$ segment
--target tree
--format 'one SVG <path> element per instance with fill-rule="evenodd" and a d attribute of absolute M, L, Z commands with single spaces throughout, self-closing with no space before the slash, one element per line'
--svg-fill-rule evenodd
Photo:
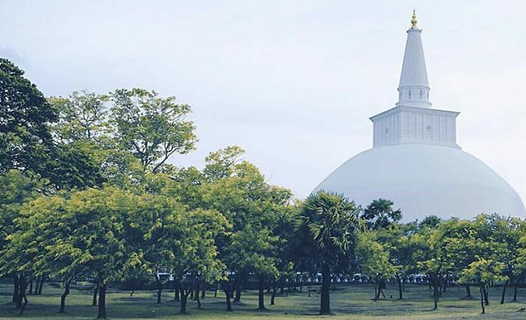
<path fill-rule="evenodd" d="M 518 268 L 518 259 L 520 252 L 520 238 L 526 231 L 526 225 L 523 220 L 517 218 L 500 216 L 497 214 L 477 216 L 475 220 L 477 231 L 485 242 L 489 242 L 493 243 L 492 247 L 495 260 L 499 261 L 505 264 L 505 268 L 502 273 L 507 277 L 502 292 L 500 304 L 504 303 L 507 289 L 509 284 L 514 285 L 515 290 L 517 290 L 518 284 L 516 280 L 521 277 L 521 272 Z"/>
<path fill-rule="evenodd" d="M 386 280 L 394 275 L 397 268 L 391 264 L 389 260 L 389 250 L 377 241 L 377 234 L 374 232 L 364 232 L 359 235 L 356 248 L 356 256 L 359 263 L 361 272 L 371 277 L 375 286 L 375 292 L 374 301 L 378 300 L 383 293 L 384 285 Z"/>
<path fill-rule="evenodd" d="M 142 189 L 145 178 L 144 168 L 136 157 L 115 140 L 115 127 L 110 125 L 110 119 L 109 96 L 92 93 L 84 91 L 74 92 L 68 97 L 52 97 L 48 100 L 58 112 L 58 121 L 52 126 L 54 137 L 63 145 L 79 154 L 85 154 L 99 171 L 101 178 L 98 182 L 102 180 L 110 185 L 128 189 Z"/>
<path fill-rule="evenodd" d="M 369 229 L 376 230 L 382 228 L 386 228 L 393 223 L 400 221 L 402 217 L 401 209 L 395 210 L 394 211 L 392 207 L 394 203 L 392 201 L 384 199 L 377 199 L 379 200 L 374 200 L 365 208 L 361 217 L 362 218 L 367 221 L 367 225 Z"/>
<path fill-rule="evenodd" d="M 80 188 L 96 185 L 102 182 L 95 165 L 88 155 L 83 153 L 81 149 L 59 143 L 54 140 L 51 125 L 58 121 L 58 110 L 44 98 L 43 94 L 30 81 L 23 77 L 24 72 L 9 61 L 0 57 L 0 85 L 2 89 L 0 93 L 0 174 L 4 174 L 11 169 L 18 169 L 22 171 L 31 171 L 47 179 L 58 189 L 74 187 Z"/>
<path fill-rule="evenodd" d="M 136 212 L 137 206 L 142 205 L 140 199 L 128 192 L 112 187 L 107 187 L 101 190 L 93 189 L 74 192 L 65 200 L 55 197 L 49 200 L 43 199 L 39 201 L 55 201 L 60 202 L 60 207 L 48 213 L 42 212 L 43 215 L 53 218 L 50 224 L 46 227 L 51 234 L 53 244 L 50 250 L 50 254 L 62 262 L 54 266 L 55 274 L 67 274 L 72 277 L 85 269 L 93 276 L 99 287 L 98 318 L 106 318 L 106 291 L 108 283 L 114 280 L 122 278 L 127 265 L 133 264 L 137 256 L 128 250 L 126 230 L 133 228 L 129 224 L 129 216 Z"/>
<path fill-rule="evenodd" d="M 85 91 L 74 91 L 68 98 L 60 97 L 52 97 L 47 100 L 58 110 L 59 121 L 54 127 L 58 137 L 63 143 L 68 143 L 82 141 L 96 141 L 102 138 L 106 138 L 109 130 L 108 125 L 108 108 L 106 104 L 109 99 L 108 95 L 99 95 Z"/>
<path fill-rule="evenodd" d="M 0 173 L 4 173 L 10 169 L 32 170 L 37 173 L 43 174 L 41 164 L 50 161 L 50 154 L 53 147 L 53 141 L 50 131 L 50 123 L 57 121 L 57 112 L 46 100 L 41 92 L 27 79 L 23 77 L 24 72 L 8 60 L 0 58 L 0 104 Z"/>
<path fill-rule="evenodd" d="M 480 289 L 480 303 L 483 315 L 485 312 L 485 299 L 486 301 L 488 287 L 491 281 L 497 281 L 506 280 L 507 276 L 502 275 L 505 268 L 505 264 L 501 262 L 493 260 L 488 260 L 481 258 L 475 261 L 474 261 L 462 272 L 462 276 L 458 281 L 466 283 L 474 282 L 478 284 Z"/>
<path fill-rule="evenodd" d="M 405 279 L 408 275 L 417 273 L 416 261 L 414 259 L 413 254 L 414 248 L 411 239 L 416 227 L 414 223 L 402 224 L 394 223 L 386 229 L 380 229 L 376 231 L 378 241 L 383 247 L 388 254 L 388 262 L 395 267 L 395 271 L 394 275 L 398 283 L 399 299 L 403 300 L 404 284 Z"/>
<path fill-rule="evenodd" d="M 427 275 L 430 284 L 433 290 L 434 309 L 438 309 L 438 304 L 440 293 L 439 287 L 442 283 L 444 275 L 447 275 L 451 267 L 449 261 L 445 261 L 442 256 L 442 252 L 441 232 L 436 228 L 430 228 L 425 226 L 411 237 L 411 245 L 413 248 L 413 258 L 416 263 L 418 271 Z"/>
<path fill-rule="evenodd" d="M 19 231 L 11 236 L 10 250 L 6 252 L 13 268 L 29 275 L 49 276 L 64 281 L 65 290 L 62 295 L 59 312 L 64 314 L 66 299 L 70 291 L 70 283 L 78 276 L 82 274 L 87 275 L 87 267 L 81 262 L 84 258 L 83 252 L 61 237 L 64 219 L 63 212 L 66 200 L 61 196 L 43 196 L 25 204 L 23 215 L 16 220 Z"/>
<path fill-rule="evenodd" d="M 222 286 L 226 289 L 227 309 L 230 304 L 231 290 L 235 291 L 235 302 L 240 300 L 242 282 L 253 273 L 259 286 L 259 309 L 265 309 L 263 287 L 268 280 L 274 280 L 278 273 L 277 268 L 279 249 L 279 237 L 277 233 L 278 217 L 287 207 L 291 198 L 291 192 L 286 189 L 269 185 L 257 167 L 246 161 L 241 161 L 242 149 L 234 146 L 210 154 L 204 169 L 201 184 L 202 195 L 200 199 L 201 205 L 205 208 L 221 212 L 232 227 L 227 234 L 221 235 L 218 240 L 219 249 L 221 260 L 227 265 L 230 279 Z"/>
<path fill-rule="evenodd" d="M 14 261 L 7 255 L 8 246 L 11 246 L 12 236 L 20 230 L 20 224 L 15 223 L 21 216 L 24 209 L 24 204 L 36 198 L 42 194 L 46 188 L 47 182 L 39 179 L 37 175 L 30 172 L 25 173 L 13 169 L 0 176 L 0 259 L 0 274 L 13 276 L 14 284 L 12 302 L 21 308 L 22 301 L 25 297 L 25 293 L 27 281 L 26 274 L 20 273 L 19 266 L 14 265 Z"/>
<path fill-rule="evenodd" d="M 322 273 L 322 280 L 320 310 L 320 314 L 330 314 L 330 291 L 331 279 L 335 274 L 347 272 L 354 258 L 357 235 L 361 227 L 358 216 L 359 210 L 354 203 L 339 195 L 321 191 L 308 197 L 304 204 L 303 209 L 299 215 L 295 232 L 296 245 L 294 250 L 297 254 L 296 258 L 300 269 L 304 268 L 314 270 Z"/>
<path fill-rule="evenodd" d="M 176 153 L 184 154 L 193 150 L 196 140 L 193 123 L 184 119 L 191 110 L 187 104 L 175 104 L 175 97 L 160 98 L 156 92 L 135 88 L 131 90 L 119 89 L 110 94 L 113 104 L 110 122 L 115 126 L 116 139 L 123 149 L 127 150 L 140 160 L 144 170 L 148 169 L 156 173 L 170 156 Z"/>

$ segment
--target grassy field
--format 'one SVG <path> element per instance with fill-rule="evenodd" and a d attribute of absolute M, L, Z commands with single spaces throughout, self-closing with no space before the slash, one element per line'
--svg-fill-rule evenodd
<path fill-rule="evenodd" d="M 157 305 L 154 291 L 138 291 L 130 298 L 129 292 L 110 290 L 107 299 L 107 312 L 110 319 L 223 319 L 252 320 L 265 318 L 274 320 L 295 319 L 313 319 L 328 318 L 336 320 L 351 319 L 482 319 L 526 319 L 526 313 L 520 309 L 526 307 L 525 298 L 519 290 L 519 302 L 499 305 L 501 288 L 492 288 L 490 304 L 485 315 L 481 315 L 479 301 L 475 299 L 466 299 L 464 288 L 449 288 L 441 299 L 438 310 L 432 310 L 431 291 L 425 286 L 407 285 L 405 300 L 397 300 L 396 287 L 388 286 L 386 293 L 387 299 L 375 302 L 371 300 L 373 289 L 368 285 L 337 285 L 331 296 L 334 316 L 316 316 L 319 304 L 319 294 L 313 292 L 309 298 L 307 292 L 291 294 L 287 297 L 276 297 L 276 306 L 269 306 L 270 296 L 267 301 L 268 311 L 256 311 L 257 303 L 256 292 L 248 291 L 243 294 L 242 303 L 233 304 L 234 312 L 226 312 L 223 293 L 215 299 L 209 291 L 206 298 L 202 301 L 204 309 L 198 310 L 195 302 L 189 301 L 188 307 L 189 315 L 177 315 L 179 305 L 173 299 L 173 292 L 166 290 L 163 296 L 163 304 Z M 61 289 L 54 285 L 46 285 L 41 296 L 28 296 L 29 302 L 22 318 L 37 319 L 92 319 L 96 316 L 97 308 L 91 306 L 91 296 L 89 290 L 74 289 L 67 299 L 66 314 L 58 314 Z M 11 286 L 2 283 L 0 287 L 0 319 L 19 319 L 18 312 L 10 303 Z M 479 293 L 474 287 L 472 293 Z"/>

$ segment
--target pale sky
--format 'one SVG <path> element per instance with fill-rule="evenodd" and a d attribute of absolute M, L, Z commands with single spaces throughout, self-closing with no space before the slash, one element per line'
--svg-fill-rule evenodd
<path fill-rule="evenodd" d="M 173 157 L 171 161 L 178 166 L 194 165 L 201 167 L 209 151 L 236 144 L 247 150 L 245 158 L 259 166 L 269 182 L 291 188 L 297 197 L 305 197 L 333 170 L 355 154 L 372 147 L 372 124 L 368 117 L 394 106 L 404 50 L 406 31 L 409 27 L 412 9 L 416 8 L 421 29 L 431 90 L 430 98 L 435 108 L 460 111 L 458 119 L 458 143 L 462 148 L 485 162 L 504 178 L 526 199 L 526 30 L 526 1 L 473 0 L 453 1 L 283 1 L 151 1 L 104 1 L 0 0 L 0 56 L 9 58 L 26 71 L 26 75 L 47 95 L 67 95 L 82 88 L 102 94 L 117 88 L 139 87 L 156 90 L 164 96 L 173 95 L 193 108 L 190 118 L 196 123 L 199 140 L 198 149 L 189 155 Z"/>

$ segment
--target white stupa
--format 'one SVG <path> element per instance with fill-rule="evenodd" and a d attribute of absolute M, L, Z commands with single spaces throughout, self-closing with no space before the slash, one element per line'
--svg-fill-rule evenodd
<path fill-rule="evenodd" d="M 454 217 L 471 218 L 480 213 L 498 213 L 503 215 L 524 216 L 525 210 L 523 203 L 514 189 L 492 169 L 473 156 L 461 150 L 456 141 L 456 118 L 460 112 L 433 109 L 429 100 L 429 86 L 421 38 L 422 29 L 418 28 L 414 11 L 408 33 L 399 87 L 399 100 L 394 107 L 370 118 L 374 127 L 373 148 L 357 155 L 347 161 L 333 172 L 315 189 L 341 193 L 364 207 L 373 200 L 383 198 L 393 201 L 395 208 L 401 208 L 405 221 L 420 219 L 432 214 L 444 218 Z"/>

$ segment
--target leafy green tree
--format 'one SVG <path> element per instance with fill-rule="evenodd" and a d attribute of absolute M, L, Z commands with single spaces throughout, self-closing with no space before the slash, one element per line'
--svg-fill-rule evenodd
<path fill-rule="evenodd" d="M 380 295 L 384 295 L 383 292 L 386 280 L 392 277 L 396 271 L 396 267 L 390 263 L 389 256 L 389 250 L 377 241 L 377 234 L 374 232 L 364 232 L 359 235 L 355 251 L 357 259 L 359 262 L 361 272 L 372 278 L 375 286 L 375 290 L 374 301 L 380 299 Z"/>
<path fill-rule="evenodd" d="M 355 257 L 355 249 L 358 233 L 361 227 L 358 216 L 359 210 L 354 203 L 340 195 L 327 193 L 321 191 L 308 197 L 301 212 L 298 217 L 297 226 L 295 233 L 296 245 L 294 249 L 299 269 L 315 270 L 322 273 L 322 280 L 320 310 L 320 314 L 330 314 L 330 287 L 332 277 L 338 274 L 346 273 Z"/>
<path fill-rule="evenodd" d="M 503 275 L 505 264 L 495 260 L 488 260 L 481 258 L 472 262 L 467 268 L 463 270 L 462 275 L 459 280 L 459 282 L 470 283 L 474 282 L 478 284 L 480 289 L 480 303 L 483 315 L 485 312 L 485 301 L 488 294 L 487 292 L 490 282 L 506 280 L 507 276 Z"/>
<path fill-rule="evenodd" d="M 99 95 L 85 91 L 75 91 L 68 97 L 52 97 L 47 100 L 58 110 L 59 120 L 54 127 L 58 137 L 65 143 L 83 141 L 87 142 L 96 141 L 102 138 L 106 138 L 109 132 L 108 123 L 108 110 L 107 103 L 110 98 L 106 95 Z"/>
<path fill-rule="evenodd" d="M 517 289 L 518 285 L 517 281 L 521 272 L 517 268 L 517 261 L 519 254 L 521 236 L 526 233 L 526 225 L 522 219 L 511 217 L 506 217 L 495 214 L 487 215 L 483 214 L 476 217 L 475 222 L 478 235 L 487 243 L 491 243 L 491 251 L 494 259 L 505 264 L 505 268 L 503 272 L 506 278 L 502 292 L 500 304 L 504 304 L 507 288 L 510 283 Z M 516 298 L 516 291 L 513 297 Z"/>
<path fill-rule="evenodd" d="M 62 231 L 64 218 L 61 214 L 66 206 L 64 197 L 58 195 L 51 197 L 44 196 L 25 204 L 23 215 L 16 220 L 20 230 L 11 236 L 10 250 L 6 252 L 13 268 L 21 272 L 41 276 L 46 274 L 53 278 L 63 280 L 65 289 L 62 295 L 59 312 L 64 314 L 66 298 L 70 292 L 70 284 L 79 274 L 88 275 L 86 266 L 80 262 L 84 258 L 80 249 L 76 248 L 59 236 Z"/>
<path fill-rule="evenodd" d="M 57 201 L 62 202 L 61 206 L 47 215 L 54 217 L 53 222 L 49 227 L 54 244 L 50 250 L 51 255 L 59 258 L 60 263 L 55 266 L 55 274 L 67 274 L 70 278 L 86 268 L 99 285 L 98 318 L 106 318 L 106 290 L 109 282 L 122 278 L 127 265 L 133 263 L 136 257 L 128 248 L 126 240 L 129 220 L 129 215 L 135 213 L 140 202 L 133 194 L 112 187 L 108 187 L 100 190 L 90 189 L 83 191 L 74 192 L 65 200 L 54 198 L 50 201 Z"/>
<path fill-rule="evenodd" d="M 52 97 L 48 100 L 58 112 L 58 121 L 52 127 L 54 135 L 61 144 L 81 154 L 87 155 L 97 168 L 102 179 L 106 183 L 128 189 L 133 188 L 141 188 L 144 181 L 144 169 L 137 158 L 115 141 L 115 128 L 110 125 L 109 96 L 101 95 L 84 91 L 72 93 L 69 97 Z"/>
<path fill-rule="evenodd" d="M 476 224 L 471 221 L 455 219 L 450 219 L 443 222 L 437 230 L 439 235 L 436 239 L 440 247 L 437 252 L 438 256 L 444 263 L 449 265 L 448 272 L 457 278 L 461 276 L 463 272 L 471 263 L 484 256 L 485 251 L 489 249 L 488 242 L 478 234 Z M 470 283 L 465 283 L 468 296 L 471 294 Z"/>
<path fill-rule="evenodd" d="M 412 244 L 411 237 L 416 230 L 416 226 L 414 223 L 402 224 L 395 223 L 386 229 L 380 229 L 376 231 L 378 241 L 384 248 L 389 255 L 389 263 L 395 267 L 395 271 L 394 275 L 398 283 L 399 299 L 403 300 L 404 282 L 408 275 L 417 273 L 416 263 L 413 256 L 414 249 Z"/>
<path fill-rule="evenodd" d="M 0 104 L 0 173 L 4 173 L 10 169 L 32 170 L 43 175 L 41 164 L 49 161 L 51 151 L 53 147 L 53 141 L 50 131 L 50 124 L 57 121 L 57 112 L 46 100 L 36 86 L 23 76 L 24 72 L 7 59 L 0 58 Z"/>
<path fill-rule="evenodd" d="M 427 228 L 436 228 L 439 224 L 443 222 L 443 220 L 437 216 L 435 215 L 431 215 L 426 217 L 418 224 L 418 226 L 420 229 Z"/>
<path fill-rule="evenodd" d="M 367 225 L 369 229 L 376 230 L 382 228 L 386 228 L 392 224 L 397 222 L 401 220 L 402 214 L 400 209 L 394 210 L 392 207 L 394 203 L 392 201 L 384 199 L 379 199 L 377 200 L 373 200 L 364 210 L 361 216 L 361 218 L 367 221 Z"/>
<path fill-rule="evenodd" d="M 446 221 L 440 225 L 441 241 L 442 244 L 439 252 L 441 259 L 449 263 L 450 267 L 450 273 L 455 277 L 459 278 L 466 274 L 473 264 L 483 260 L 487 261 L 493 266 L 492 261 L 499 261 L 505 263 L 504 266 L 513 269 L 516 257 L 516 248 L 518 241 L 518 237 L 514 239 L 513 227 L 510 220 L 496 215 L 489 215 L 481 214 L 471 221 L 452 219 Z M 489 304 L 489 297 L 487 289 L 481 290 L 484 295 L 485 305 Z M 472 283 L 464 281 L 467 289 L 472 285 L 480 286 L 479 281 Z M 508 281 L 509 269 L 504 267 L 502 271 L 507 273 L 505 281 Z"/>
<path fill-rule="evenodd" d="M 280 213 L 287 208 L 291 198 L 290 190 L 273 186 L 266 183 L 264 177 L 254 165 L 240 159 L 243 151 L 238 147 L 229 147 L 210 154 L 203 172 L 201 204 L 203 207 L 221 212 L 232 227 L 227 234 L 222 235 L 218 240 L 221 260 L 227 265 L 230 279 L 224 283 L 224 287 L 227 300 L 227 309 L 230 309 L 231 290 L 235 290 L 236 295 L 234 301 L 239 301 L 241 294 L 241 283 L 249 274 L 254 274 L 259 285 L 259 308 L 264 309 L 264 293 L 263 289 L 269 280 L 273 282 L 278 273 L 277 269 L 280 239 L 277 233 Z"/>
<path fill-rule="evenodd" d="M 226 267 L 223 262 L 219 259 L 219 254 L 216 242 L 218 235 L 224 233 L 229 224 L 222 215 L 215 211 L 198 209 L 191 212 L 190 216 L 187 220 L 189 226 L 193 226 L 193 228 L 187 228 L 188 232 L 187 239 L 191 239 L 188 244 L 190 251 L 185 249 L 185 253 L 191 252 L 186 257 L 187 262 L 174 261 L 173 267 L 176 277 L 184 282 L 185 278 L 193 278 L 197 281 L 202 281 L 207 283 L 223 281 L 226 276 Z M 193 288 L 187 288 L 185 292 L 183 285 L 180 313 L 184 314 L 186 311 L 186 307 L 185 303 L 189 293 Z M 198 304 L 200 305 L 198 290 L 196 290 Z"/>
<path fill-rule="evenodd" d="M 29 172 L 24 173 L 18 170 L 13 169 L 0 176 L 0 251 L 2 254 L 0 257 L 0 274 L 13 276 L 14 282 L 14 287 L 12 300 L 20 309 L 23 298 L 24 300 L 27 282 L 27 273 L 20 273 L 18 268 L 13 267 L 13 262 L 5 255 L 8 245 L 10 245 L 13 236 L 19 229 L 20 224 L 14 222 L 22 215 L 24 204 L 41 195 L 46 189 L 47 182 L 38 178 L 38 176 Z"/>
<path fill-rule="evenodd" d="M 110 94 L 113 105 L 111 109 L 110 121 L 115 127 L 116 139 L 123 149 L 127 150 L 139 159 L 144 169 L 148 169 L 156 173 L 173 153 L 185 154 L 193 150 L 196 140 L 193 123 L 184 119 L 191 110 L 187 104 L 175 104 L 175 97 L 160 98 L 156 92 L 135 88 L 131 90 L 119 89 Z"/>
<path fill-rule="evenodd" d="M 440 293 L 439 289 L 443 281 L 443 278 L 449 273 L 451 266 L 449 261 L 443 259 L 442 252 L 443 243 L 440 241 L 442 240 L 441 233 L 437 228 L 431 228 L 427 227 L 422 228 L 411 237 L 411 245 L 413 248 L 413 259 L 415 260 L 418 271 L 427 275 L 430 284 L 433 290 L 434 309 L 438 309 L 438 304 Z"/>
<path fill-rule="evenodd" d="M 23 77 L 24 72 L 6 59 L 0 59 L 0 85 L 2 89 L 0 93 L 0 175 L 11 169 L 34 172 L 47 179 L 58 189 L 75 187 L 80 188 L 96 185 L 102 182 L 97 168 L 89 156 L 80 149 L 73 146 L 62 144 L 54 140 L 51 126 L 59 120 L 57 109 L 45 99 L 42 93 L 27 79 Z"/>
<path fill-rule="evenodd" d="M 238 165 L 241 161 L 241 158 L 245 151 L 241 148 L 237 146 L 230 146 L 224 149 L 221 149 L 215 152 L 211 152 L 206 158 L 206 165 L 203 171 L 204 176 L 206 177 L 208 181 L 216 181 L 225 178 L 233 176 Z"/>

